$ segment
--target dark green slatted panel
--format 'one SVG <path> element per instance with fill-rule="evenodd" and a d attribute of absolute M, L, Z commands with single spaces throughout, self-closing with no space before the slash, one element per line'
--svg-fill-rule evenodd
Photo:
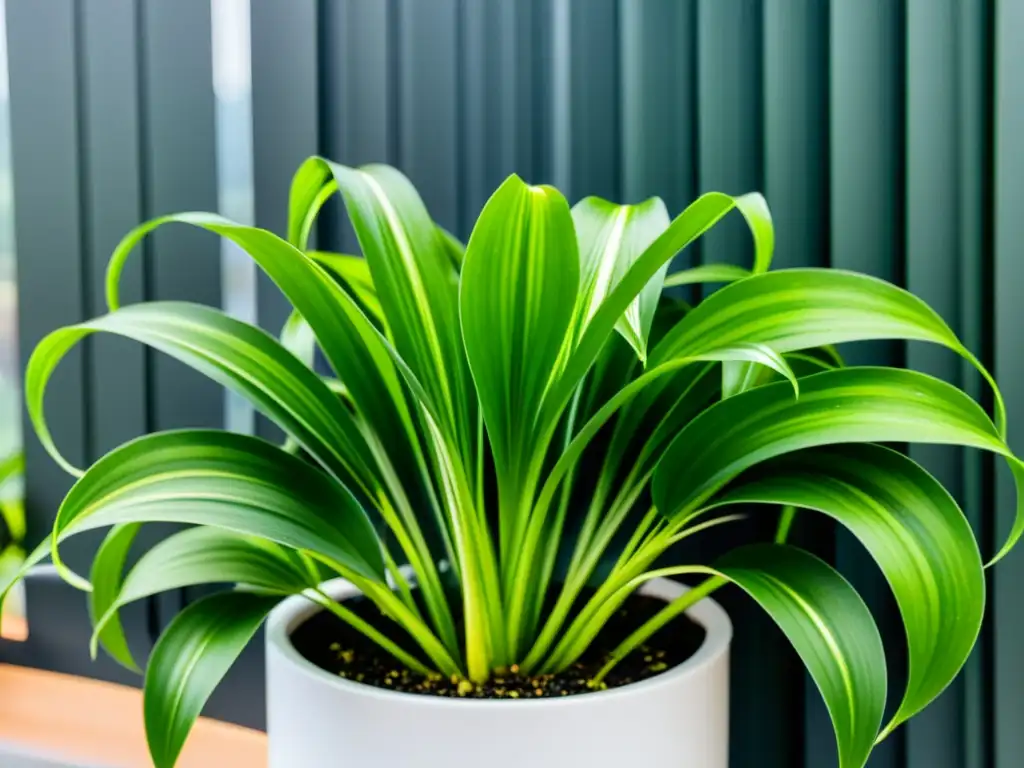
<path fill-rule="evenodd" d="M 211 20 L 209 0 L 178 0 L 172 4 L 156 0 L 144 0 L 139 7 L 142 53 L 144 214 L 149 217 L 182 210 L 216 210 L 218 201 L 216 180 L 214 102 L 212 87 Z M 220 250 L 217 239 L 203 232 L 180 227 L 158 231 L 148 242 L 151 299 L 185 299 L 219 307 L 221 301 Z M 219 386 L 173 360 L 154 355 L 152 361 L 152 426 L 157 429 L 197 426 L 218 427 L 223 424 L 223 400 Z"/>
<path fill-rule="evenodd" d="M 1024 240 L 1024 107 L 1024 48 L 1019 35 L 1024 26 L 1024 3 L 1004 0 L 996 3 L 995 78 L 996 86 L 995 117 L 995 249 L 994 253 L 996 374 L 1006 395 L 1010 418 L 1009 431 L 1019 452 L 1024 435 L 1024 305 L 1020 296 L 1024 281 L 1024 258 L 1021 251 Z M 1024 654 L 1020 651 L 1024 632 L 1024 598 L 1020 592 L 1024 579 L 1024 554 L 1016 552 L 1000 565 L 994 576 L 994 690 L 995 724 L 994 754 L 996 768 L 1017 768 L 1024 753 Z M 998 479 L 996 521 L 1000 541 L 1009 529 L 1014 515 L 1014 492 L 1007 473 L 1000 471 Z"/>
<path fill-rule="evenodd" d="M 890 0 L 835 0 L 831 7 L 831 184 L 832 265 L 860 271 L 903 283 L 904 152 L 904 76 L 905 24 L 903 3 Z M 905 647 L 899 615 L 888 587 L 870 558 L 845 530 L 838 533 L 837 564 L 869 604 L 887 642 L 891 687 L 897 691 L 903 680 Z M 850 362 L 899 364 L 902 360 L 902 344 L 880 343 L 847 350 Z M 820 717 L 821 727 L 808 730 L 808 765 L 834 765 L 834 747 Z M 871 768 L 896 768 L 902 764 L 904 731 L 898 731 L 876 750 Z M 823 711 L 816 699 L 808 707 Z"/>
<path fill-rule="evenodd" d="M 717 189 L 733 194 L 763 189 L 763 94 L 762 69 L 763 35 L 762 27 L 763 5 L 759 0 L 700 0 L 698 11 L 698 116 L 699 186 L 701 190 Z M 749 265 L 752 255 L 750 236 L 741 219 L 731 217 L 702 240 L 702 257 L 705 262 L 726 262 Z"/>
<path fill-rule="evenodd" d="M 463 55 L 460 67 L 461 161 L 462 181 L 460 231 L 466 235 L 489 196 L 510 173 L 517 173 L 531 184 L 550 182 L 540 156 L 544 132 L 539 120 L 539 96 L 544 92 L 540 59 L 537 54 L 539 18 L 544 9 L 533 3 L 509 3 L 504 0 L 481 0 L 461 5 L 459 21 Z"/>
<path fill-rule="evenodd" d="M 960 221 L 959 239 L 960 265 L 959 285 L 961 301 L 960 330 L 962 339 L 992 370 L 992 210 L 992 32 L 991 23 L 993 0 L 979 0 L 973 3 L 960 3 L 958 10 L 959 71 L 957 76 L 960 141 L 958 149 Z M 990 600 L 989 615 L 977 648 L 963 674 L 963 700 L 964 768 L 985 768 L 990 765 L 992 726 L 991 674 L 993 625 Z M 963 486 L 964 510 L 981 542 L 984 553 L 994 551 L 992 500 L 992 458 L 976 453 L 965 455 Z M 980 402 L 991 402 L 991 395 L 972 366 L 962 361 L 962 384 Z"/>
<path fill-rule="evenodd" d="M 317 41 L 318 0 L 264 0 L 251 4 L 253 172 L 255 223 L 282 236 L 286 235 L 288 194 L 292 175 L 304 159 L 318 152 L 319 126 L 319 67 Z M 260 326 L 277 335 L 291 308 L 280 291 L 266 275 L 260 272 L 257 279 L 256 294 L 257 318 Z M 256 433 L 265 438 L 278 439 L 281 432 L 265 418 L 257 416 Z"/>
<path fill-rule="evenodd" d="M 764 192 L 770 204 L 777 234 L 774 267 L 781 268 L 800 266 L 826 266 L 829 259 L 828 227 L 829 223 L 829 16 L 827 4 L 816 0 L 779 0 L 764 5 Z"/>
<path fill-rule="evenodd" d="M 622 164 L 624 201 L 636 202 L 651 195 L 661 196 L 673 216 L 697 196 L 696 116 L 697 79 L 696 58 L 696 0 L 652 0 L 644 3 L 624 2 L 621 8 L 621 56 Z"/>
<path fill-rule="evenodd" d="M 963 330 L 960 289 L 960 167 L 957 161 L 962 132 L 956 116 L 960 108 L 958 82 L 959 68 L 958 9 L 956 0 L 909 0 L 907 8 L 906 227 L 906 287 L 927 301 L 958 332 Z M 930 708 L 906 728 L 906 767 L 911 768 L 958 768 L 963 765 L 964 741 L 961 713 L 965 685 L 961 677 Z M 936 446 L 912 446 L 909 454 L 933 473 L 959 500 L 964 501 L 963 475 L 964 451 Z M 961 365 L 956 355 L 934 345 L 912 344 L 907 349 L 907 365 L 960 385 Z"/>
<path fill-rule="evenodd" d="M 454 231 L 459 229 L 460 207 L 459 194 L 460 169 L 459 86 L 460 31 L 457 0 L 433 0 L 429 3 L 412 0 L 398 0 L 398 133 L 400 166 L 418 188 L 435 220 L 442 226 Z"/>
<path fill-rule="evenodd" d="M 6 8 L 11 108 L 11 129 L 19 308 L 19 346 L 23 366 L 36 343 L 56 327 L 84 320 L 87 277 L 83 266 L 80 149 L 76 128 L 78 104 L 76 63 L 77 47 L 75 3 L 70 0 L 8 0 Z M 87 378 L 83 350 L 74 350 L 54 374 L 47 401 L 47 414 L 56 442 L 69 460 L 81 467 L 88 455 Z M 46 454 L 26 422 L 25 434 L 27 509 L 30 539 L 37 541 L 50 529 L 56 509 L 72 481 Z M 87 564 L 88 546 L 68 547 L 68 562 L 74 568 Z"/>
<path fill-rule="evenodd" d="M 350 165 L 378 162 L 396 163 L 397 148 L 396 115 L 395 7 L 393 2 L 366 3 L 355 0 L 339 0 L 322 4 L 320 31 L 320 90 L 321 98 L 320 149 L 327 156 Z M 321 231 L 324 247 L 351 252 L 358 250 L 354 234 L 343 216 L 340 203 L 336 198 L 328 206 Z"/>
<path fill-rule="evenodd" d="M 620 159 L 619 50 L 619 3 L 615 0 L 553 0 L 553 61 L 554 113 L 553 117 L 555 182 L 572 203 L 584 196 L 594 195 L 618 201 L 622 196 Z"/>

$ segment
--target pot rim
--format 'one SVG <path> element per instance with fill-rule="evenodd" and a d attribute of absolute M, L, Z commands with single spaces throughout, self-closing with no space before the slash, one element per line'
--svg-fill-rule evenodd
<path fill-rule="evenodd" d="M 723 655 L 728 653 L 733 633 L 731 621 L 723 608 L 708 596 L 686 611 L 686 615 L 704 628 L 706 633 L 703 643 L 693 655 L 673 668 L 648 679 L 601 691 L 572 696 L 528 699 L 499 699 L 453 698 L 389 690 L 339 677 L 324 670 L 302 656 L 290 641 L 290 634 L 302 623 L 323 608 L 299 594 L 288 597 L 272 610 L 267 622 L 266 637 L 268 653 L 277 655 L 299 674 L 318 684 L 329 686 L 349 695 L 373 697 L 402 702 L 404 706 L 447 707 L 530 708 L 534 710 L 603 703 L 615 699 L 626 700 L 649 692 L 661 686 L 676 684 L 712 665 Z M 656 578 L 644 584 L 637 592 L 669 602 L 690 590 L 689 586 L 664 578 Z M 345 579 L 335 579 L 321 584 L 321 589 L 331 597 L 340 600 L 359 595 L 360 591 Z"/>

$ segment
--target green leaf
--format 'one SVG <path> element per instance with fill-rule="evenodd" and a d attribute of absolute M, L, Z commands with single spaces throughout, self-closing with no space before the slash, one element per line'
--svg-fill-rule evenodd
<path fill-rule="evenodd" d="M 412 184 L 398 170 L 378 164 L 354 169 L 315 157 L 307 160 L 296 174 L 311 177 L 310 185 L 301 189 L 313 189 L 313 180 L 330 173 L 344 200 L 396 348 L 426 392 L 435 409 L 441 412 L 446 433 L 458 436 L 461 456 L 465 462 L 474 455 L 475 405 L 459 327 L 458 287 L 445 243 Z M 304 201 L 296 198 L 290 204 L 298 210 Z M 315 204 L 315 198 L 306 195 L 306 204 Z"/>
<path fill-rule="evenodd" d="M 572 216 L 579 245 L 581 264 L 581 284 L 576 311 L 577 336 L 581 333 L 604 299 L 640 255 L 669 226 L 670 218 L 663 202 L 657 197 L 636 205 L 618 205 L 596 197 L 587 197 L 572 207 Z M 648 338 L 668 266 L 666 261 L 631 303 L 615 326 L 642 361 L 646 358 Z"/>
<path fill-rule="evenodd" d="M 770 263 L 774 246 L 774 237 L 770 215 L 762 196 L 755 193 L 737 197 L 715 192 L 703 195 L 686 208 L 631 266 L 601 304 L 600 308 L 591 318 L 583 335 L 545 396 L 541 427 L 551 432 L 576 388 L 599 355 L 622 315 L 650 281 L 674 256 L 705 233 L 734 208 L 738 209 L 746 220 L 754 238 L 755 272 L 765 271 Z"/>
<path fill-rule="evenodd" d="M 128 645 L 120 617 L 116 613 L 100 626 L 101 621 L 110 606 L 114 604 L 122 586 L 124 571 L 130 549 L 141 527 L 141 523 L 130 523 L 115 526 L 110 530 L 94 556 L 90 576 L 93 588 L 89 596 L 90 621 L 97 630 L 93 639 L 92 655 L 96 656 L 95 643 L 99 641 L 115 661 L 132 671 L 140 672 Z"/>
<path fill-rule="evenodd" d="M 752 272 L 748 269 L 733 264 L 706 264 L 695 267 L 678 271 L 667 276 L 664 283 L 665 288 L 704 283 L 730 283 L 750 276 Z"/>
<path fill-rule="evenodd" d="M 316 338 L 310 326 L 297 311 L 292 311 L 281 330 L 279 337 L 281 345 L 301 361 L 307 367 L 313 370 L 315 363 Z"/>
<path fill-rule="evenodd" d="M 457 271 L 461 271 L 461 267 L 465 253 L 465 246 L 459 239 L 443 228 L 438 227 L 438 231 L 444 245 L 445 250 L 452 264 L 453 268 Z"/>
<path fill-rule="evenodd" d="M 154 219 L 136 228 L 123 238 L 112 256 L 107 275 L 107 300 L 111 310 L 117 309 L 120 274 L 132 250 L 148 233 L 165 224 L 179 223 L 201 228 L 229 239 L 248 253 L 281 290 L 292 305 L 309 324 L 330 364 L 346 387 L 363 423 L 373 426 L 371 450 L 378 463 L 390 463 L 396 469 L 403 491 L 414 498 L 422 482 L 416 444 L 416 429 L 408 409 L 393 350 L 354 300 L 320 267 L 297 248 L 268 231 L 240 225 L 216 215 L 201 213 L 182 213 Z"/>
<path fill-rule="evenodd" d="M 125 307 L 97 319 L 54 331 L 36 346 L 26 369 L 26 397 L 29 414 L 40 438 L 50 454 L 72 474 L 81 475 L 81 471 L 67 464 L 54 444 L 43 411 L 46 388 L 51 374 L 66 353 L 84 337 L 98 330 L 137 340 L 174 357 L 245 397 L 259 410 L 275 421 L 311 455 L 338 478 L 350 481 L 372 498 L 382 483 L 363 432 L 340 401 L 317 376 L 265 332 L 234 319 L 217 310 L 192 303 L 152 302 Z"/>
<path fill-rule="evenodd" d="M 944 321 L 920 299 L 890 283 L 864 275 L 831 269 L 792 269 L 760 274 L 728 285 L 706 299 L 669 332 L 651 353 L 650 364 L 740 342 L 761 343 L 783 353 L 815 347 L 862 340 L 900 339 L 931 342 L 945 346 L 971 362 L 992 386 L 996 397 L 996 423 L 1002 433 L 1005 429 L 1005 416 L 1001 398 L 990 375 L 962 344 Z"/>
<path fill-rule="evenodd" d="M 98 566 L 93 569 L 94 590 L 92 596 L 94 633 L 92 650 L 95 655 L 95 644 L 98 639 L 106 646 L 105 634 L 112 625 L 119 624 L 117 617 L 119 610 L 129 603 L 170 590 L 197 585 L 219 583 L 236 583 L 280 596 L 298 593 L 317 586 L 320 580 L 317 571 L 297 553 L 267 541 L 216 528 L 196 527 L 175 534 L 160 542 L 140 558 L 117 590 L 103 590 L 101 600 L 97 575 L 108 578 L 111 574 L 97 574 Z"/>
<path fill-rule="evenodd" d="M 385 318 L 367 260 L 359 256 L 321 251 L 309 251 L 307 255 L 339 280 L 357 300 L 366 313 L 380 323 L 385 323 Z"/>
<path fill-rule="evenodd" d="M 280 598 L 240 591 L 232 591 L 211 595 L 189 606 L 172 621 L 155 646 L 147 667 L 144 690 L 144 718 L 148 744 L 155 768 L 173 768 L 191 729 L 213 691 L 249 642 Z"/>
<path fill-rule="evenodd" d="M 528 491 L 528 475 L 538 454 L 532 429 L 548 382 L 558 365 L 561 348 L 568 334 L 579 285 L 579 262 L 569 207 L 562 195 L 551 187 L 530 187 L 515 175 L 506 180 L 485 205 L 470 238 L 462 270 L 460 300 L 463 335 L 497 471 L 501 503 L 501 552 L 512 552 L 521 537 L 524 520 L 517 507 L 519 498 Z"/>
<path fill-rule="evenodd" d="M 58 543 L 77 532 L 123 523 L 172 522 L 207 525 L 257 536 L 297 549 L 309 550 L 367 579 L 383 581 L 384 565 L 379 540 L 364 511 L 344 487 L 307 463 L 258 438 L 217 431 L 191 430 L 153 434 L 127 443 L 103 457 L 74 485 L 59 509 L 54 527 L 53 560 L 59 567 Z"/>
<path fill-rule="evenodd" d="M 808 669 L 825 701 L 836 733 L 840 768 L 863 768 L 871 751 L 882 719 L 886 697 L 886 663 L 881 638 L 869 611 L 852 587 L 829 566 L 809 553 L 790 547 L 774 545 L 753 545 L 735 550 L 716 562 L 715 570 L 748 593 L 776 622 L 790 641 Z"/>
<path fill-rule="evenodd" d="M 971 528 L 952 497 L 937 480 L 909 458 L 878 445 L 848 445 L 805 450 L 763 463 L 753 475 L 743 475 L 714 505 L 755 503 L 792 506 L 826 513 L 851 530 L 878 563 L 894 593 L 905 625 L 909 652 L 909 676 L 903 700 L 886 731 L 918 713 L 944 690 L 966 662 L 981 629 L 985 600 L 985 582 L 981 558 Z"/>
<path fill-rule="evenodd" d="M 1018 518 L 1001 554 L 1006 552 L 1021 536 L 1021 487 L 1024 471 L 983 409 L 958 389 L 935 378 L 912 371 L 867 367 L 832 370 L 800 379 L 800 399 L 793 400 L 790 385 L 782 382 L 755 389 L 717 403 L 688 424 L 668 446 L 655 471 L 652 488 L 655 505 L 669 518 L 684 520 L 697 511 L 713 494 L 741 472 L 771 458 L 806 448 L 843 443 L 904 442 L 959 445 L 991 451 L 1006 457 L 1018 486 Z"/>

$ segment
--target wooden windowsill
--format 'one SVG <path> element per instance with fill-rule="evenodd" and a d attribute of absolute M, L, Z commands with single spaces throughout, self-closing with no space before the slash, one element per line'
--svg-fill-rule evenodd
<path fill-rule="evenodd" d="M 26 620 L 19 616 L 10 614 L 3 617 L 0 623 L 0 639 L 18 642 L 24 642 L 28 637 L 28 628 Z"/>
<path fill-rule="evenodd" d="M 140 691 L 125 686 L 55 673 L 0 664 L 0 742 L 15 744 L 44 755 L 117 768 L 149 768 L 151 764 L 145 742 Z M 200 719 L 193 730 L 177 768 L 266 768 L 266 742 L 264 733 L 217 721 Z"/>

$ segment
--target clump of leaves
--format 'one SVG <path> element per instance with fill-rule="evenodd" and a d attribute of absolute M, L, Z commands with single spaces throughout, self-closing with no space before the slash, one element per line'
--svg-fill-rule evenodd
<path fill-rule="evenodd" d="M 52 535 L 29 560 L 50 555 L 66 577 L 82 585 L 60 562 L 60 543 L 78 532 L 113 525 L 92 566 L 90 599 L 97 640 L 121 663 L 134 667 L 118 618 L 119 607 L 160 591 L 200 583 L 239 583 L 185 608 L 158 641 L 146 672 L 145 721 L 155 765 L 172 766 L 206 698 L 272 608 L 286 594 L 303 593 L 387 648 L 413 670 L 479 681 L 515 663 L 526 673 L 557 672 L 576 660 L 631 592 L 657 575 L 707 575 L 707 579 L 637 632 L 612 655 L 609 666 L 702 596 L 731 581 L 760 604 L 789 637 L 817 683 L 832 715 L 843 768 L 862 766 L 876 741 L 925 707 L 957 674 L 976 640 L 984 605 L 983 563 L 972 532 L 952 497 L 918 464 L 880 443 L 918 442 L 963 445 L 1000 454 L 1021 482 L 1024 470 L 1007 446 L 1002 401 L 990 376 L 936 313 L 901 288 L 861 274 L 821 269 L 770 270 L 774 231 L 762 197 L 707 193 L 672 220 L 658 198 L 627 206 L 587 197 L 572 208 L 557 190 L 509 177 L 484 206 L 466 248 L 435 225 L 409 180 L 388 166 L 346 168 L 315 157 L 303 164 L 292 183 L 287 238 L 207 214 L 189 213 L 156 219 L 129 233 L 112 256 L 108 277 L 108 315 L 51 333 L 34 352 L 27 369 L 27 406 L 37 433 L 54 458 L 79 478 L 59 509 Z M 42 410 L 46 381 L 66 351 L 95 331 L 130 337 L 177 358 L 244 396 L 288 435 L 284 446 L 221 431 L 189 430 L 148 435 L 116 449 L 84 471 L 68 464 L 52 441 Z M 153 229 L 173 223 L 205 229 L 238 243 L 271 278 L 295 308 L 280 341 L 213 308 L 163 301 L 120 307 L 117 283 L 130 252 Z M 876 625 L 860 597 L 830 565 L 784 542 L 796 507 L 825 514 L 851 530 L 878 562 L 897 599 L 907 631 L 910 677 L 892 721 L 882 724 L 886 693 L 885 657 Z M 844 367 L 831 345 L 866 339 L 911 339 L 944 345 L 972 363 L 995 390 L 995 421 L 962 391 L 921 373 L 877 367 Z M 682 538 L 736 519 L 734 504 L 782 517 L 776 541 L 740 547 L 711 564 L 663 566 L 663 556 Z M 753 268 L 709 265 L 665 277 L 669 260 L 735 208 L 745 218 L 755 241 Z M 340 192 L 362 249 L 362 258 L 307 250 L 308 238 L 322 204 Z M 347 577 L 394 622 L 372 627 L 317 589 L 326 576 Z M 126 554 L 141 525 L 156 521 L 193 524 L 149 550 L 125 576 Z M 693 308 L 661 294 L 666 286 L 728 282 Z M 311 368 L 316 347 L 334 372 L 323 378 Z M 412 637 L 415 654 L 395 646 L 398 632 Z M 1021 515 L 997 559 L 1021 536 Z M 396 563 L 409 563 L 420 600 Z M 449 582 L 457 586 L 458 611 L 449 603 Z M 583 590 L 606 560 L 595 591 Z"/>

